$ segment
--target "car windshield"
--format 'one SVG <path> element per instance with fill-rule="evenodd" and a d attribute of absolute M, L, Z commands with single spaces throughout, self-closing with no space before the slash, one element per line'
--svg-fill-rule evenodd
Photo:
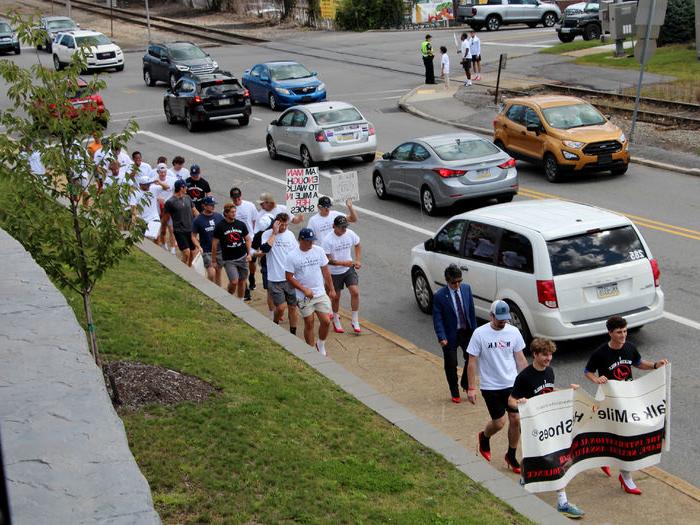
<path fill-rule="evenodd" d="M 647 254 L 636 232 L 631 225 L 601 231 L 597 230 L 583 234 L 550 241 L 547 242 L 549 255 L 554 276 L 567 274 L 596 269 L 646 258 Z"/>
<path fill-rule="evenodd" d="M 599 4 L 597 3 L 589 2 L 591 3 L 587 3 L 584 9 L 585 12 L 598 12 L 599 10 Z"/>
<path fill-rule="evenodd" d="M 468 160 L 495 154 L 499 152 L 498 148 L 491 143 L 481 139 L 462 140 L 458 139 L 453 142 L 445 144 L 435 145 L 431 146 L 440 159 L 447 161 Z"/>
<path fill-rule="evenodd" d="M 177 60 L 184 60 L 204 58 L 208 56 L 203 50 L 196 46 L 192 45 L 186 45 L 188 46 L 176 47 L 170 48 L 170 53 L 172 57 Z"/>
<path fill-rule="evenodd" d="M 568 129 L 580 127 L 604 124 L 607 120 L 590 104 L 583 103 L 578 104 L 548 108 L 542 110 L 544 117 L 551 127 L 561 129 Z"/>
<path fill-rule="evenodd" d="M 98 35 L 93 35 L 81 37 L 76 37 L 76 43 L 78 47 L 90 47 L 94 46 L 111 44 L 111 42 L 106 36 L 101 34 L 96 34 Z"/>
<path fill-rule="evenodd" d="M 233 80 L 225 80 L 227 81 L 222 81 L 212 84 L 202 84 L 202 92 L 203 96 L 208 97 L 222 95 L 231 95 L 235 94 L 239 91 L 240 87 L 237 81 Z"/>
<path fill-rule="evenodd" d="M 70 20 L 54 20 L 48 22 L 47 26 L 49 30 L 65 29 L 76 28 L 75 24 Z"/>
<path fill-rule="evenodd" d="M 353 107 L 349 108 L 337 109 L 315 113 L 312 114 L 317 124 L 321 126 L 339 124 L 358 121 L 363 119 L 360 113 Z"/>
<path fill-rule="evenodd" d="M 277 81 L 304 78 L 314 76 L 305 67 L 300 64 L 286 64 L 282 65 L 270 66 L 271 79 Z"/>
<path fill-rule="evenodd" d="M 0 33 L 8 33 L 12 32 L 11 28 L 8 23 L 0 22 Z"/>

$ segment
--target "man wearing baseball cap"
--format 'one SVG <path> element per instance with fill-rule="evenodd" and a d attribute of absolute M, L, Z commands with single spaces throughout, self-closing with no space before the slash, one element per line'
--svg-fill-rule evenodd
<path fill-rule="evenodd" d="M 215 210 L 216 201 L 210 196 L 202 198 L 202 212 L 193 220 L 193 236 L 197 246 L 202 252 L 203 263 L 210 281 L 214 282 L 220 286 L 221 284 L 221 271 L 224 265 L 222 254 L 220 248 L 216 253 L 212 253 L 212 241 L 215 227 L 223 219 L 223 215 Z M 212 265 L 212 259 L 216 259 L 217 265 Z"/>
<path fill-rule="evenodd" d="M 133 221 L 140 217 L 146 224 L 145 237 L 157 242 L 158 235 L 160 230 L 160 212 L 157 200 L 150 191 L 151 186 L 155 180 L 152 174 L 140 174 L 136 176 L 137 189 L 129 196 L 129 204 L 131 208 L 132 220 Z"/>
<path fill-rule="evenodd" d="M 258 202 L 261 208 L 256 218 L 256 222 L 264 216 L 269 214 L 274 218 L 280 213 L 286 213 L 289 215 L 291 224 L 300 224 L 304 218 L 303 212 L 297 215 L 290 213 L 286 205 L 281 204 L 277 204 L 275 198 L 271 192 L 263 192 L 260 196 Z"/>
<path fill-rule="evenodd" d="M 480 372 L 480 389 L 491 418 L 483 431 L 478 433 L 478 450 L 487 461 L 491 462 L 490 438 L 504 427 L 507 419 L 509 448 L 505 458 L 506 465 L 516 473 L 520 473 L 520 466 L 515 454 L 520 435 L 520 421 L 517 409 L 509 406 L 508 401 L 518 372 L 529 366 L 523 352 L 525 345 L 523 338 L 518 329 L 507 322 L 511 319 L 509 304 L 502 300 L 496 300 L 490 306 L 489 323 L 479 327 L 473 332 L 467 350 L 470 357 L 468 365 L 468 399 L 472 404 L 476 404 L 477 392 L 475 387 L 477 364 Z"/>
<path fill-rule="evenodd" d="M 331 209 L 332 205 L 332 201 L 330 197 L 326 196 L 321 196 L 318 201 L 318 212 L 309 219 L 308 227 L 313 230 L 317 239 L 317 243 L 321 244 L 325 238 L 333 229 L 333 221 L 339 216 L 345 216 L 345 214 Z M 347 222 L 352 223 L 356 222 L 358 217 L 353 207 L 351 199 L 347 199 L 345 204 L 348 209 Z"/>
<path fill-rule="evenodd" d="M 209 184 L 201 175 L 201 169 L 198 164 L 194 164 L 190 167 L 189 174 L 185 181 L 187 185 L 187 192 L 198 211 L 201 213 L 203 209 L 203 199 L 206 197 L 211 195 L 211 188 Z"/>
<path fill-rule="evenodd" d="M 181 180 L 176 180 L 174 184 L 174 193 L 172 197 L 166 201 L 161 219 L 160 243 L 164 243 L 166 227 L 171 218 L 173 222 L 173 229 L 176 242 L 178 247 L 182 253 L 182 261 L 189 266 L 191 266 L 196 252 L 196 246 L 192 237 L 192 223 L 194 218 L 198 213 L 187 193 L 187 189 L 185 181 Z"/>
<path fill-rule="evenodd" d="M 299 309 L 304 319 L 304 338 L 308 345 L 314 346 L 322 355 L 326 355 L 325 342 L 329 331 L 330 323 L 329 315 L 332 311 L 331 300 L 335 298 L 335 293 L 330 273 L 328 267 L 328 260 L 322 248 L 314 245 L 315 237 L 313 230 L 309 228 L 302 228 L 299 234 L 299 248 L 287 254 L 285 265 L 286 280 L 296 289 Z M 320 323 L 317 343 L 314 334 L 314 312 L 318 318 Z"/>

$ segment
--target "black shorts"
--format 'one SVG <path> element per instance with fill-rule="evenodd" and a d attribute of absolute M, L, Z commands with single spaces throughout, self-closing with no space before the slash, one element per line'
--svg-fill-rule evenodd
<path fill-rule="evenodd" d="M 191 232 L 174 231 L 174 236 L 179 250 L 184 251 L 188 249 L 190 250 L 194 250 L 195 246 L 193 241 Z"/>
<path fill-rule="evenodd" d="M 470 72 L 471 63 L 472 63 L 471 59 L 462 59 L 461 63 L 465 72 L 467 73 Z"/>
<path fill-rule="evenodd" d="M 480 63 L 481 61 L 481 56 L 479 55 L 474 56 L 473 54 L 471 61 L 473 62 L 471 63 Z"/>
<path fill-rule="evenodd" d="M 508 399 L 513 388 L 508 388 L 501 390 L 481 390 L 482 396 L 486 404 L 489 413 L 492 420 L 499 420 L 506 412 L 518 413 L 518 409 L 513 409 L 508 406 Z"/>

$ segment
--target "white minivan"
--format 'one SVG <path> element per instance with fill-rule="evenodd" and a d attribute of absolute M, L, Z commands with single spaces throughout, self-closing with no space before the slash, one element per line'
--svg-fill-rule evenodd
<path fill-rule="evenodd" d="M 416 301 L 423 312 L 431 313 L 433 293 L 444 284 L 444 268 L 454 262 L 462 268 L 464 280 L 472 288 L 477 316 L 487 320 L 490 303 L 496 299 L 504 299 L 511 305 L 512 323 L 519 328 L 526 340 L 532 337 L 545 337 L 555 340 L 578 339 L 607 333 L 605 322 L 611 315 L 621 315 L 627 320 L 629 328 L 639 327 L 663 316 L 664 295 L 660 287 L 660 271 L 657 263 L 638 229 L 628 218 L 613 212 L 587 205 L 556 200 L 533 200 L 489 206 L 452 217 L 440 228 L 435 236 L 412 249 L 411 276 Z"/>

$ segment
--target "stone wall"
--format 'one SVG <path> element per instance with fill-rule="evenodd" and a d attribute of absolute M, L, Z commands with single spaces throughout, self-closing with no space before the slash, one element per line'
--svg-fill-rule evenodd
<path fill-rule="evenodd" d="M 52 284 L 45 273 L 17 241 L 0 229 L 0 432 L 13 525 L 60 525 L 97 524 L 123 525 L 160 524 L 160 518 L 154 509 L 149 486 L 139 469 L 129 449 L 125 430 L 108 397 L 102 376 L 91 357 L 84 333 L 64 297 Z"/>

